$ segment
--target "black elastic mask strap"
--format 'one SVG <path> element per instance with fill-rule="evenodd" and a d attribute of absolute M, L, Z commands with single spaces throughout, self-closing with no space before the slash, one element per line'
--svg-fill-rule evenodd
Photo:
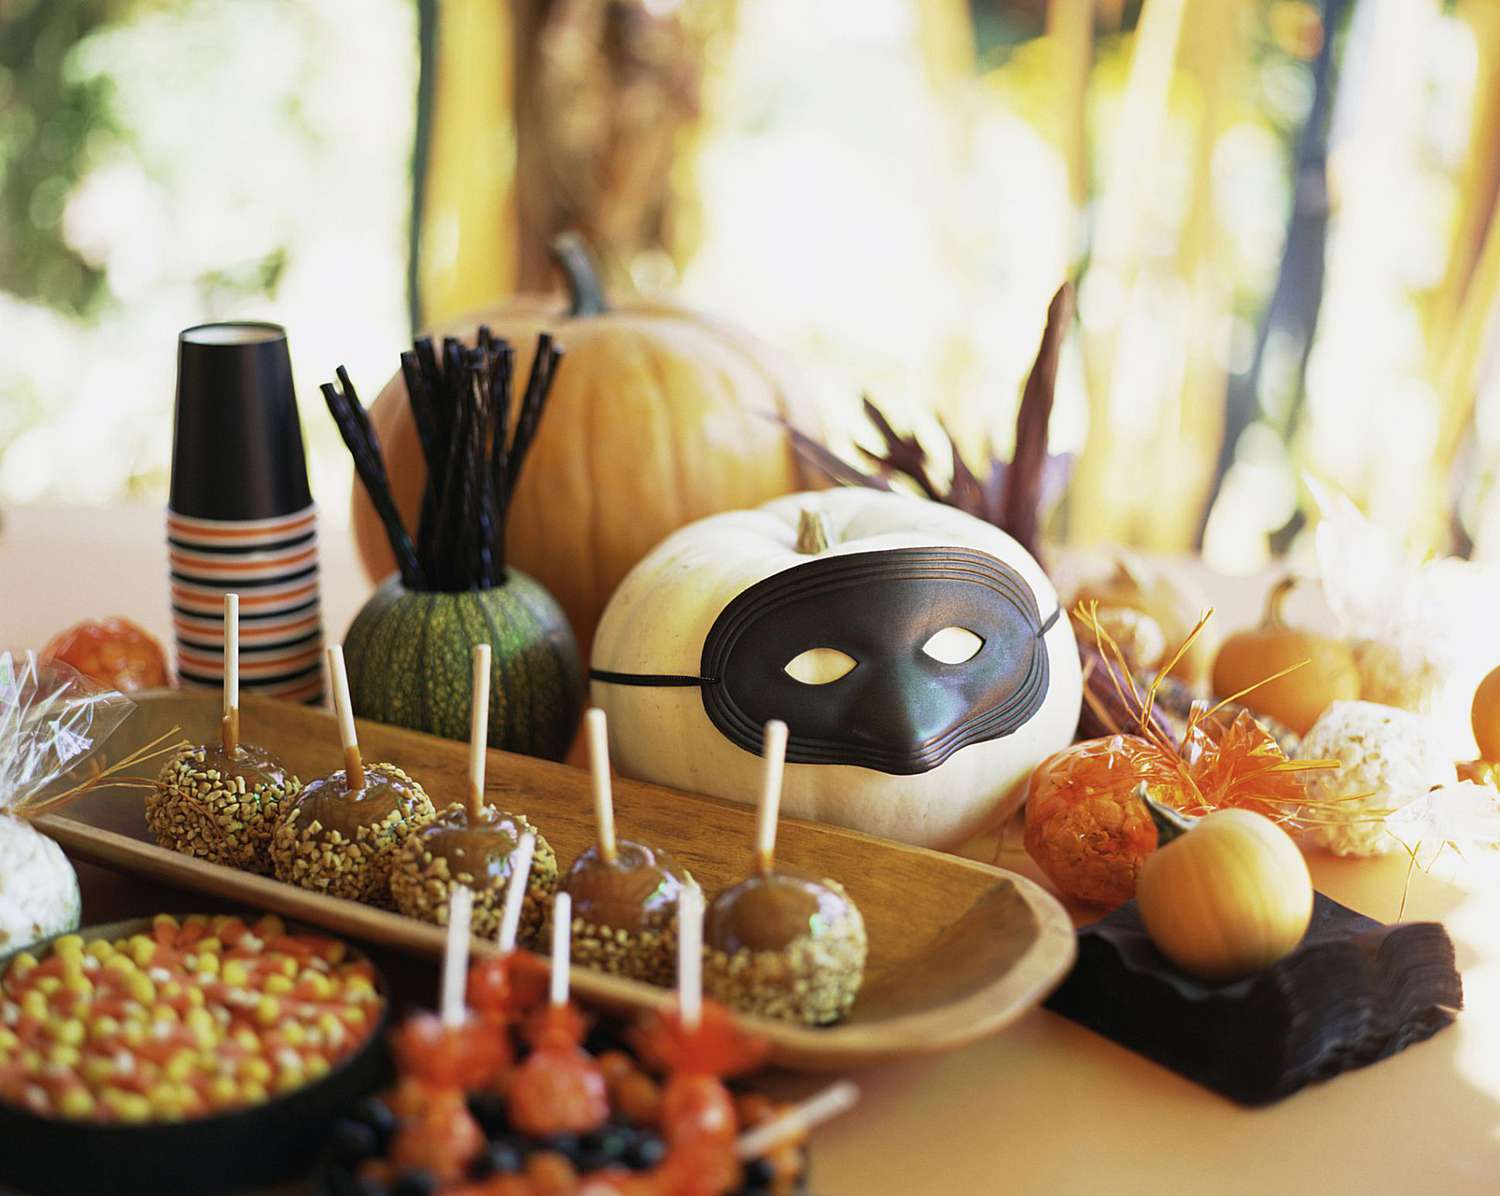
<path fill-rule="evenodd" d="M 632 673 L 590 668 L 589 680 L 609 684 L 644 687 L 707 687 L 719 684 L 719 679 L 713 676 Z M 1041 625 L 1036 633 L 1036 638 L 1042 639 L 1060 618 L 1061 610 L 1059 606 Z"/>

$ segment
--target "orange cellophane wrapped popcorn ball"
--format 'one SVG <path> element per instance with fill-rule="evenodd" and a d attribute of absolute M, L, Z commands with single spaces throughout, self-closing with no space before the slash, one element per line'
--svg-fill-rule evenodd
<path fill-rule="evenodd" d="M 1131 735 L 1082 741 L 1054 754 L 1037 766 L 1030 779 L 1025 818 L 1024 845 L 1031 856 L 1064 895 L 1112 909 L 1134 896 L 1137 871 L 1156 846 L 1157 834 L 1147 808 L 1135 792 L 1144 781 L 1151 796 L 1169 807 L 1182 807 L 1182 776 L 1155 744 Z"/>

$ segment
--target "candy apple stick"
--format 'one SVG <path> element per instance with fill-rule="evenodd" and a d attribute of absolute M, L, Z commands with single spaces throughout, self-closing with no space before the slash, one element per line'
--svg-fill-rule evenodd
<path fill-rule="evenodd" d="M 344 754 L 347 790 L 352 793 L 363 789 L 365 784 L 365 774 L 358 746 L 343 652 L 340 644 L 332 644 L 326 650 L 335 707 Z"/>
<path fill-rule="evenodd" d="M 454 886 L 451 893 L 441 987 L 441 1020 L 446 1027 L 455 1028 L 463 1024 L 465 1017 L 465 988 L 467 980 L 473 901 L 473 891 L 466 886 Z"/>
<path fill-rule="evenodd" d="M 702 1008 L 702 932 L 704 909 L 704 898 L 701 888 L 694 882 L 683 886 L 679 898 L 678 921 L 678 1002 L 680 1016 L 683 1027 L 689 1030 L 696 1030 L 701 1022 Z"/>
<path fill-rule="evenodd" d="M 566 1005 L 569 997 L 569 975 L 572 913 L 570 893 L 560 892 L 554 897 L 553 926 L 550 977 L 550 1004 L 555 1007 Z"/>
<path fill-rule="evenodd" d="M 759 802 L 756 833 L 755 866 L 763 875 L 772 871 L 788 734 L 787 724 L 778 719 L 768 721 L 764 729 L 762 790 Z"/>
<path fill-rule="evenodd" d="M 602 709 L 592 708 L 585 714 L 585 720 L 600 857 L 607 863 L 612 863 L 618 858 L 613 807 L 606 716 Z"/>
<path fill-rule="evenodd" d="M 529 830 L 522 837 L 511 858 L 512 871 L 508 881 L 498 936 L 498 947 L 501 953 L 507 954 L 514 951 L 535 848 L 536 834 Z"/>
<path fill-rule="evenodd" d="M 232 758 L 237 752 L 239 741 L 239 594 L 227 592 L 224 596 L 223 627 L 223 709 L 221 721 L 221 739 L 225 754 Z"/>
<path fill-rule="evenodd" d="M 476 825 L 483 815 L 485 806 L 484 790 L 489 712 L 491 666 L 491 649 L 489 644 L 481 643 L 474 647 L 471 708 L 468 809 L 471 825 Z"/>
<path fill-rule="evenodd" d="M 854 1083 L 846 1080 L 838 1082 L 806 1101 L 791 1108 L 769 1121 L 741 1135 L 736 1142 L 736 1156 L 744 1162 L 763 1156 L 789 1140 L 805 1135 L 818 1125 L 849 1110 L 857 1101 L 860 1092 Z"/>

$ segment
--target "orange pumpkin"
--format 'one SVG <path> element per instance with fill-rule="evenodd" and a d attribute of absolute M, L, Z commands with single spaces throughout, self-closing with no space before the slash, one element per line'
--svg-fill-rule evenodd
<path fill-rule="evenodd" d="M 472 341 L 481 322 L 516 346 L 516 376 L 526 377 L 538 332 L 552 331 L 566 351 L 512 505 L 507 532 L 507 559 L 557 597 L 571 622 L 585 660 L 596 623 L 613 590 L 631 567 L 667 535 L 687 523 L 721 511 L 754 507 L 774 497 L 821 484 L 810 472 L 804 476 L 783 419 L 821 440 L 825 431 L 815 407 L 768 348 L 737 329 L 666 303 L 634 303 L 613 309 L 606 305 L 590 253 L 578 237 L 564 235 L 552 248 L 570 291 L 567 306 L 534 295 L 437 331 Z M 400 374 L 387 383 L 370 410 L 385 455 L 398 508 L 410 527 L 415 522 L 427 473 Z M 355 482 L 352 517 L 360 557 L 372 578 L 382 578 L 395 567 L 385 533 L 362 487 Z"/>
<path fill-rule="evenodd" d="M 1471 707 L 1472 728 L 1482 760 L 1494 764 L 1500 764 L 1500 665 L 1486 675 L 1477 688 Z"/>
<path fill-rule="evenodd" d="M 1282 605 L 1297 581 L 1287 576 L 1272 589 L 1261 627 L 1232 634 L 1222 645 L 1213 665 L 1212 682 L 1215 694 L 1227 698 L 1257 684 L 1240 701 L 1251 710 L 1274 719 L 1304 736 L 1332 702 L 1360 698 L 1360 674 L 1351 648 L 1342 640 L 1287 626 L 1282 617 Z M 1292 672 L 1261 685 L 1256 683 L 1305 661 Z"/>

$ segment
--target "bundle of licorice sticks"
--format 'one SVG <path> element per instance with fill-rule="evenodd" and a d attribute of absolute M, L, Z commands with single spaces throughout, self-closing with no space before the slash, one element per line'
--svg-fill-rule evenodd
<path fill-rule="evenodd" d="M 481 325 L 473 349 L 454 338 L 444 338 L 440 356 L 431 338 L 420 338 L 401 357 L 402 374 L 427 472 L 417 529 L 409 533 L 395 502 L 378 438 L 343 366 L 337 369 L 338 386 L 327 382 L 320 387 L 370 498 L 385 528 L 406 589 L 449 592 L 495 587 L 505 581 L 505 528 L 518 477 L 537 430 L 563 351 L 546 332 L 540 335 L 519 407 L 512 420 L 512 390 L 515 354 L 511 345 Z"/>

